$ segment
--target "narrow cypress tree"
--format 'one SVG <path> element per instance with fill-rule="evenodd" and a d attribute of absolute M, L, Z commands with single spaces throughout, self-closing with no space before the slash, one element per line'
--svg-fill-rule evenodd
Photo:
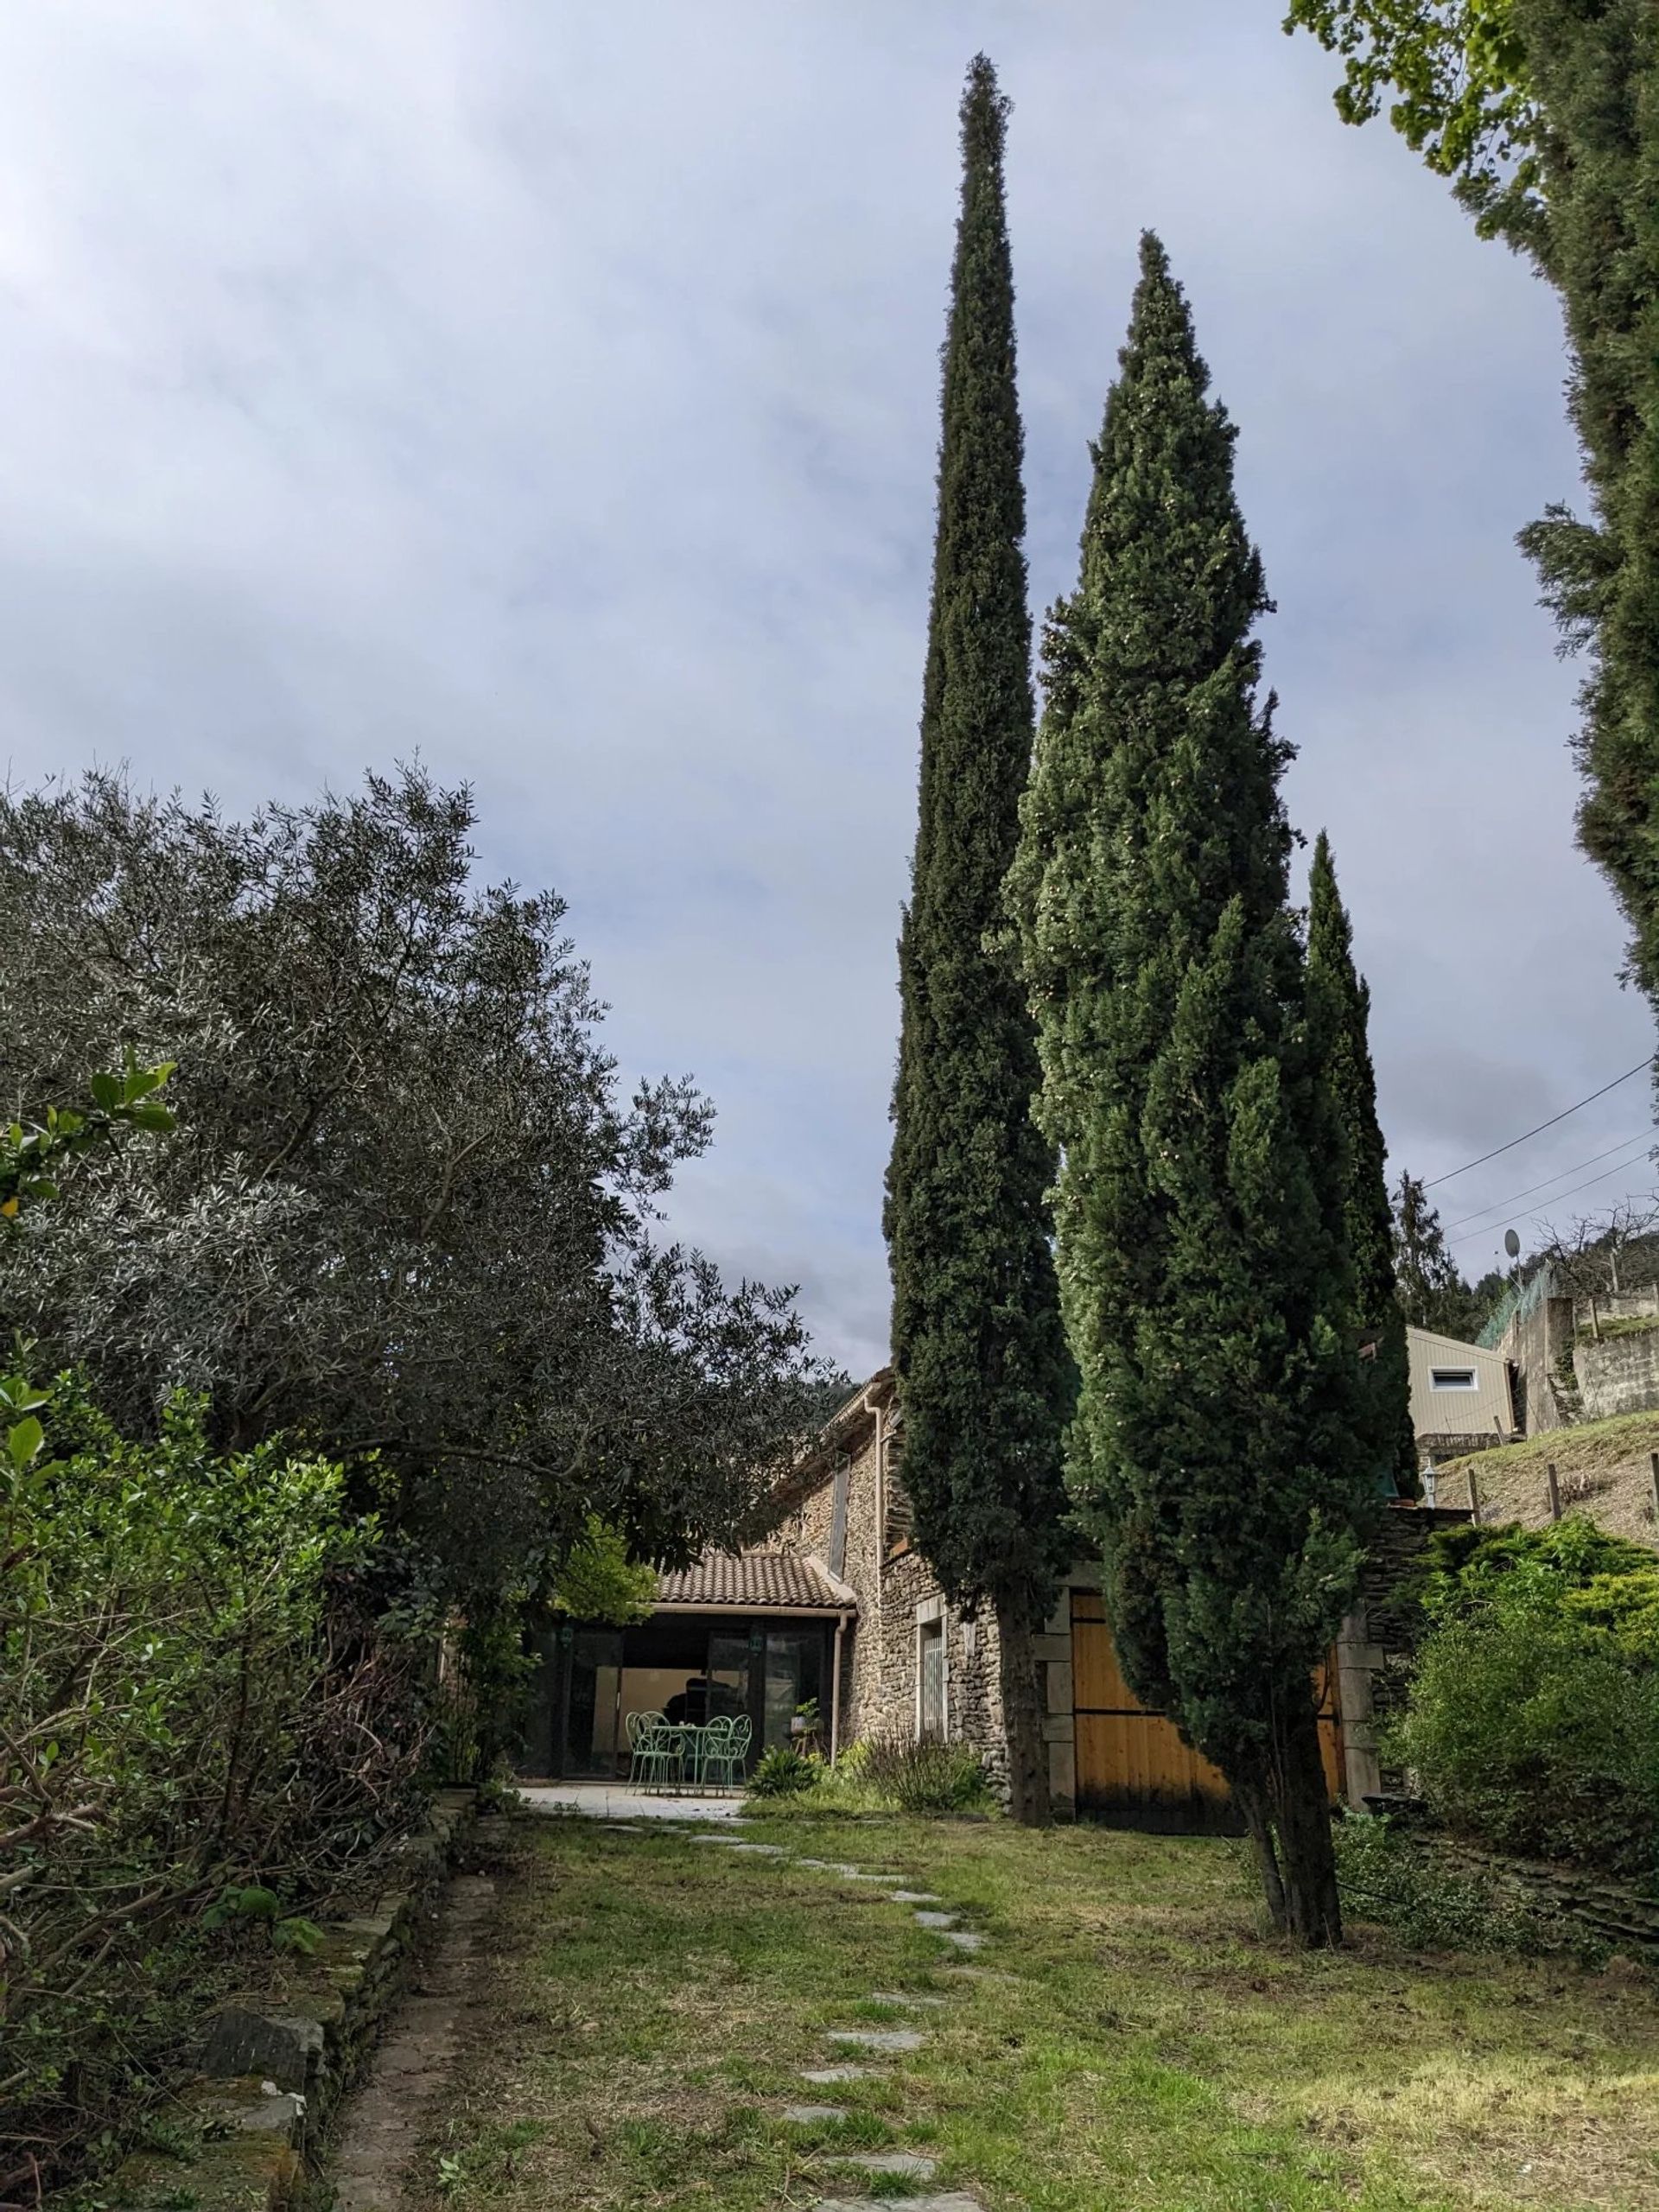
<path fill-rule="evenodd" d="M 1012 277 L 1001 178 L 1007 105 L 983 55 L 971 64 L 961 111 L 963 178 L 944 371 L 937 538 L 922 718 L 919 824 L 899 950 L 902 1027 L 885 1218 L 893 1288 L 893 1341 L 904 1418 L 904 1481 L 914 1507 L 917 1541 L 952 1599 L 995 1608 L 1014 1813 L 1027 1821 L 1046 1818 L 1048 1800 L 1032 1634 L 1046 1613 L 1067 1556 L 1060 1437 L 1071 1390 L 1043 1197 L 1053 1161 L 1030 1116 L 1038 1076 L 1033 1027 L 1009 949 L 986 943 L 1001 919 L 1001 887 L 1014 851 L 1033 733 Z"/>
<path fill-rule="evenodd" d="M 1185 302 L 1157 239 L 1147 237 L 1128 341 L 1097 447 L 1077 592 L 1052 611 L 1045 640 L 1048 694 L 1009 891 L 1044 1066 L 1039 1120 L 1062 1159 L 1055 1209 L 1063 1312 L 1082 1382 L 1069 1471 L 1077 1516 L 1102 1545 L 1115 1641 L 1130 1685 L 1224 1771 L 1250 1832 L 1274 1916 L 1312 1944 L 1338 1941 L 1340 1926 L 1313 1677 L 1351 1597 L 1378 1469 L 1368 1465 L 1339 1179 L 1342 1142 L 1306 1022 L 1304 955 L 1287 896 L 1291 835 L 1277 787 L 1289 753 L 1256 698 L 1261 653 L 1251 630 L 1269 601 L 1233 493 L 1233 429 L 1207 391 Z"/>
<path fill-rule="evenodd" d="M 1375 1077 L 1369 1041 L 1370 991 L 1354 965 L 1351 923 L 1340 897 L 1327 836 L 1322 830 L 1316 842 L 1310 878 L 1307 954 L 1309 1019 L 1345 1145 L 1343 1208 L 1360 1330 L 1376 1346 L 1360 1371 L 1373 1430 L 1367 1456 L 1390 1470 L 1402 1496 L 1421 1494 L 1413 1424 L 1405 1315 L 1396 1292 L 1393 1215 L 1386 1175 L 1386 1148 L 1377 1117 Z"/>

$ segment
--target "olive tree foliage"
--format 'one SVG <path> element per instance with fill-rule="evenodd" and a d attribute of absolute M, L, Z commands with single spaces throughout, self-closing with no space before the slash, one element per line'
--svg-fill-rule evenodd
<path fill-rule="evenodd" d="M 1516 27 L 1515 0 L 1292 0 L 1284 29 L 1306 29 L 1344 60 L 1344 75 L 1335 102 L 1344 120 L 1355 124 L 1373 119 L 1388 102 L 1389 121 L 1432 169 L 1454 180 L 1459 194 L 1487 233 L 1529 224 L 1538 212 L 1540 114 L 1522 37 Z"/>
<path fill-rule="evenodd" d="M 304 807 L 271 805 L 236 822 L 211 804 L 140 797 L 109 774 L 0 798 L 0 1100 L 73 1098 L 129 1047 L 142 1063 L 169 1060 L 176 1134 L 144 1147 L 110 1147 L 82 1161 L 45 1232 L 26 1211 L 0 1251 L 0 1322 L 35 1341 L 34 1371 L 76 1366 L 118 1427 L 142 1436 L 177 1387 L 207 1398 L 215 1447 L 240 1452 L 279 1432 L 309 1439 L 384 1495 L 461 1592 L 545 1586 L 594 1513 L 625 1530 L 636 1556 L 677 1557 L 744 1521 L 793 1441 L 815 1372 L 790 1291 L 726 1283 L 702 1255 L 652 1237 L 656 1200 L 709 1140 L 712 1110 L 688 1078 L 643 1083 L 626 1098 L 597 1034 L 603 1010 L 565 931 L 560 899 L 474 880 L 472 798 L 410 768 Z"/>
<path fill-rule="evenodd" d="M 1306 27 L 1344 60 L 1338 109 L 1355 123 L 1376 114 L 1391 89 L 1391 118 L 1433 168 L 1450 176 L 1484 231 L 1525 253 L 1560 296 L 1569 348 L 1568 410 L 1579 440 L 1591 513 L 1586 521 L 1557 501 L 1519 534 L 1557 620 L 1562 651 L 1586 658 L 1575 749 L 1586 781 L 1579 822 L 1580 844 L 1607 876 L 1630 927 L 1629 973 L 1659 1012 L 1659 11 L 1649 0 L 1294 0 L 1287 28 Z"/>

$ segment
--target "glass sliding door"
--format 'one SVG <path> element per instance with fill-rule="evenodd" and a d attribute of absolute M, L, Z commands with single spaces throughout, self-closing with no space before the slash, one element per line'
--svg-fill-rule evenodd
<path fill-rule="evenodd" d="M 570 1648 L 566 1771 L 573 1777 L 610 1779 L 619 1773 L 619 1706 L 622 1672 L 623 1640 L 620 1630 L 577 1629 Z"/>
<path fill-rule="evenodd" d="M 801 1628 L 768 1628 L 766 1637 L 762 1740 L 765 1747 L 788 1744 L 791 1738 L 791 1722 L 800 1707 L 819 1700 L 823 1686 L 824 1632 L 817 1624 Z"/>

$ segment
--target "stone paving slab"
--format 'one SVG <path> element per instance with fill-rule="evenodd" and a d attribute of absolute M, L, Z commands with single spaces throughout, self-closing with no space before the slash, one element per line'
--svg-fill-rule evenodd
<path fill-rule="evenodd" d="M 879 2069 L 856 2063 L 842 2063 L 824 2068 L 803 2070 L 800 2078 L 813 2086 L 830 2086 L 853 2081 L 876 2077 Z"/>
<path fill-rule="evenodd" d="M 979 2200 L 964 2193 L 954 2191 L 942 2194 L 911 2195 L 900 2200 L 906 2212 L 984 2212 Z M 882 2199 L 836 2197 L 818 2200 L 810 2212 L 892 2212 L 893 2198 Z"/>
<path fill-rule="evenodd" d="M 956 1929 L 935 1929 L 943 1941 L 963 1951 L 976 1952 L 982 1948 L 988 1940 L 982 1933 Z"/>
<path fill-rule="evenodd" d="M 844 1877 L 860 1876 L 861 1870 L 855 1866 L 842 1862 L 831 1862 L 811 1857 L 800 1857 L 797 1862 L 800 1866 L 817 1871 L 828 1871 Z"/>
<path fill-rule="evenodd" d="M 843 2119 L 849 2116 L 847 2108 L 840 2106 L 810 2103 L 793 2103 L 784 2106 L 782 2115 L 784 2120 L 793 2124 L 808 2125 Z"/>
<path fill-rule="evenodd" d="M 556 1815 L 576 1815 L 607 1821 L 648 1821 L 653 1823 L 728 1821 L 741 1819 L 743 1802 L 741 1796 L 666 1796 L 626 1784 L 601 1783 L 519 1783 L 518 1793 L 532 1812 Z"/>
<path fill-rule="evenodd" d="M 837 2046 L 894 2053 L 912 2051 L 920 2048 L 925 2039 L 921 2032 L 913 2029 L 840 2029 L 828 2031 L 828 2040 Z"/>
<path fill-rule="evenodd" d="M 708 1839 L 727 1843 L 734 1853 L 782 1858 L 787 1855 L 783 1847 L 766 1842 L 732 1840 L 724 1838 Z"/>
<path fill-rule="evenodd" d="M 933 2179 L 938 2171 L 938 2162 L 932 2158 L 901 2151 L 843 2155 L 836 2162 L 869 2172 L 897 2176 L 924 2181 Z"/>
<path fill-rule="evenodd" d="M 943 1997 L 896 1992 L 877 1991 L 870 1993 L 870 2002 L 908 2009 L 928 2008 L 944 2008 L 948 2000 Z"/>
<path fill-rule="evenodd" d="M 924 1910 L 915 1910 L 914 1918 L 918 1926 L 936 1931 L 942 1931 L 953 1928 L 960 1918 L 960 1914 L 953 1911 Z"/>
<path fill-rule="evenodd" d="M 890 1893 L 889 1901 L 899 1904 L 915 1905 L 937 1905 L 942 1901 L 937 1893 L 902 1889 L 897 1889 Z"/>

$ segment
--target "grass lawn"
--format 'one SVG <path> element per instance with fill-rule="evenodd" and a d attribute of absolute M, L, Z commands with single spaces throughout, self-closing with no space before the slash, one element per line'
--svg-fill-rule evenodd
<path fill-rule="evenodd" d="M 1304 1958 L 1266 1937 L 1230 1846 L 1083 1828 L 1032 1834 L 1004 1826 L 887 1821 L 748 1827 L 796 1853 L 888 1870 L 943 1897 L 992 1940 L 966 1971 L 879 1887 L 664 1834 L 616 1834 L 577 1819 L 519 1824 L 498 1930 L 492 1995 L 449 2113 L 420 2164 L 423 2202 L 512 2212 L 691 2212 L 810 2206 L 820 2196 L 902 2195 L 906 2185 L 837 2168 L 837 2148 L 920 2148 L 940 2163 L 932 2188 L 971 2190 L 992 2212 L 1403 2212 L 1403 2208 L 1659 2208 L 1659 2012 L 1653 1986 L 1630 1972 L 1411 1955 L 1366 1928 L 1342 1956 Z M 799 2071 L 833 2062 L 824 2031 L 861 2024 L 924 2027 L 920 2050 L 877 2061 L 874 2078 L 814 2089 Z M 780 2117 L 787 2100 L 841 2103 L 849 2118 L 798 2127 Z M 903 2012 L 870 2001 L 875 1990 L 941 1995 L 944 2006 Z"/>

